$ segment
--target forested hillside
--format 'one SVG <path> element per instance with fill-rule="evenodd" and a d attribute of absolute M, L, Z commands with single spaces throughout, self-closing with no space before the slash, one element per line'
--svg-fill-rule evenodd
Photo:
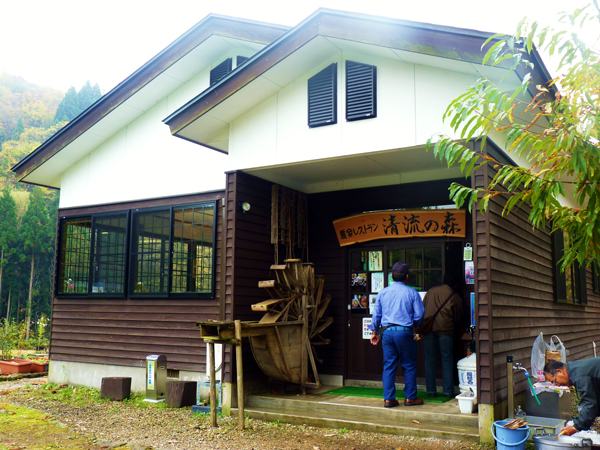
<path fill-rule="evenodd" d="M 78 92 L 73 86 L 64 94 L 54 89 L 42 87 L 29 83 L 21 77 L 1 73 L 0 81 L 0 318 L 4 318 L 4 324 L 20 330 L 23 340 L 29 339 L 30 329 L 37 330 L 36 323 L 50 316 L 53 286 L 54 260 L 58 199 L 58 191 L 37 187 L 17 182 L 11 168 L 98 99 L 101 95 L 98 85 L 92 86 L 88 81 Z"/>

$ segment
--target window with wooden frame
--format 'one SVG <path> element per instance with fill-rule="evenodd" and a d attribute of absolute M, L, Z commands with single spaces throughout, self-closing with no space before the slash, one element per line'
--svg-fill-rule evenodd
<path fill-rule="evenodd" d="M 353 121 L 374 118 L 377 116 L 376 86 L 376 80 L 377 70 L 376 66 L 349 61 L 346 61 L 346 121 Z"/>
<path fill-rule="evenodd" d="M 569 242 L 568 236 L 564 235 L 563 230 L 556 230 L 552 235 L 553 258 L 554 270 L 554 296 L 556 301 L 579 304 L 587 304 L 586 274 L 586 268 L 581 266 L 576 262 L 569 266 L 562 272 L 561 267 L 562 263 L 561 260 L 564 254 L 565 248 L 568 248 Z"/>
<path fill-rule="evenodd" d="M 592 273 L 593 291 L 596 293 L 600 293 L 600 270 L 595 263 L 592 266 Z"/>
<path fill-rule="evenodd" d="M 337 63 L 334 63 L 321 71 L 308 80 L 308 126 L 312 128 L 336 124 L 337 122 Z"/>
<path fill-rule="evenodd" d="M 175 206 L 143 209 L 60 219 L 60 246 L 56 293 L 60 296 L 145 297 L 191 297 L 210 298 L 214 297 L 216 216 L 216 203 L 212 201 Z"/>

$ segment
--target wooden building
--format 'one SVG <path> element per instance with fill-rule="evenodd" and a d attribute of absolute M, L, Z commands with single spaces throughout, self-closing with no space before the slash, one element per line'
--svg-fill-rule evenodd
<path fill-rule="evenodd" d="M 507 354 L 529 367 L 530 348 L 537 334 L 559 334 L 569 350 L 569 360 L 592 356 L 592 341 L 599 338 L 600 297 L 598 275 L 576 267 L 562 275 L 557 269 L 563 237 L 532 229 L 524 209 L 503 217 L 499 197 L 494 197 L 486 214 L 456 211 L 447 198 L 452 181 L 483 187 L 492 178 L 491 168 L 484 168 L 467 181 L 456 167 L 448 168 L 424 150 L 427 139 L 436 132 L 455 133 L 441 118 L 448 103 L 484 75 L 508 91 L 521 83 L 520 74 L 483 65 L 481 48 L 489 33 L 321 9 L 293 28 L 209 15 L 13 168 L 22 182 L 61 188 L 57 273 L 51 336 L 51 380 L 98 386 L 101 376 L 133 374 L 134 388 L 142 389 L 146 355 L 166 354 L 171 375 L 205 381 L 205 347 L 194 324 L 206 320 L 259 320 L 249 306 L 267 298 L 257 282 L 271 278 L 270 265 L 291 257 L 314 263 L 315 273 L 325 276 L 325 292 L 332 297 L 327 314 L 335 319 L 325 334 L 331 343 L 318 349 L 322 382 L 341 385 L 351 380 L 379 380 L 382 356 L 362 336 L 363 323 L 370 317 L 367 300 L 388 282 L 388 273 L 396 260 L 407 260 L 414 270 L 413 285 L 421 291 L 440 283 L 444 271 L 456 271 L 464 280 L 471 268 L 463 259 L 464 247 L 473 246 L 473 282 L 461 287 L 466 312 L 474 295 L 477 353 L 477 377 L 481 430 L 489 430 L 489 421 L 505 415 Z M 390 234 L 344 246 L 348 234 L 333 227 L 341 219 L 375 213 Z M 281 225 L 274 188 L 302 200 L 302 206 L 286 206 L 297 211 L 302 230 L 290 237 L 272 231 Z M 464 226 L 451 228 L 420 221 L 420 215 L 432 211 L 465 216 Z M 231 348 L 223 349 L 223 379 L 227 393 L 233 392 Z M 482 150 L 509 162 L 500 136 L 494 136 Z M 248 354 L 244 366 L 246 379 L 261 383 L 265 378 Z M 550 78 L 537 53 L 532 85 L 545 84 Z M 456 347 L 457 359 L 463 356 L 470 334 L 463 334 Z M 525 390 L 525 380 L 517 377 L 516 391 Z M 351 234 L 365 234 L 365 230 L 349 228 Z M 242 211 L 240 204 L 249 203 L 250 211 Z"/>

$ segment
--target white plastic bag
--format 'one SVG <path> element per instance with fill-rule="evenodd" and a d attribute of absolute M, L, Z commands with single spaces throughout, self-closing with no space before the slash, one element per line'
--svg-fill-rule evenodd
<path fill-rule="evenodd" d="M 556 335 L 552 335 L 550 339 L 549 346 L 548 344 L 548 349 L 552 351 L 556 351 L 560 352 L 561 356 L 561 362 L 566 363 L 566 349 L 564 345 L 560 339 Z M 555 338 L 557 342 L 555 345 L 553 338 L 554 339 Z"/>
<path fill-rule="evenodd" d="M 545 352 L 548 346 L 544 341 L 542 332 L 541 331 L 537 338 L 536 338 L 532 347 L 531 360 L 531 368 L 532 376 L 538 379 L 538 381 L 545 381 L 545 378 L 543 370 L 545 362 Z"/>

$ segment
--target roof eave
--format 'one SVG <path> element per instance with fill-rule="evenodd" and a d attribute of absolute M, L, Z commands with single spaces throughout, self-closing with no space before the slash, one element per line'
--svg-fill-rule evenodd
<path fill-rule="evenodd" d="M 10 169 L 17 174 L 17 180 L 21 180 L 80 136 L 141 89 L 212 35 L 219 35 L 242 39 L 250 40 L 264 44 L 268 44 L 285 32 L 289 27 L 233 18 L 214 14 L 209 14 L 136 71 L 80 114 L 67 125 L 43 143 Z M 231 22 L 235 22 L 235 26 L 231 26 Z"/>
<path fill-rule="evenodd" d="M 245 62 L 241 69 L 233 71 L 163 120 L 170 128 L 172 134 L 179 137 L 178 133 L 184 128 L 287 57 L 296 50 L 318 35 L 350 40 L 463 61 L 481 64 L 484 56 L 480 45 L 493 34 L 473 30 L 364 15 L 325 9 L 319 9 L 303 22 L 286 33 Z M 534 78 L 537 84 L 548 85 L 549 75 L 535 47 L 532 53 L 537 63 Z M 374 21 L 378 24 L 377 35 L 358 25 Z M 418 29 L 424 34 L 420 41 L 409 40 Z M 456 49 L 457 40 L 461 41 L 464 50 L 459 53 Z M 390 33 L 394 28 L 397 33 Z"/>

